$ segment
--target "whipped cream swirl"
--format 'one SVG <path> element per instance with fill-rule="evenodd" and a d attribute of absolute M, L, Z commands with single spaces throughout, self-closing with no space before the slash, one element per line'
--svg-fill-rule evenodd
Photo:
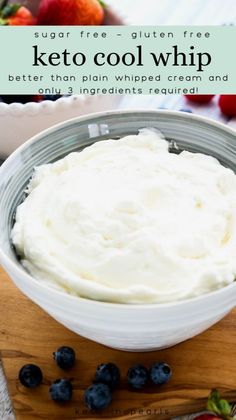
<path fill-rule="evenodd" d="M 97 300 L 127 303 L 147 303 L 175 301 L 203 294 L 222 287 L 234 281 L 236 273 L 236 176 L 233 171 L 224 167 L 213 157 L 185 151 L 177 155 L 169 152 L 167 143 L 155 130 L 141 130 L 139 134 L 125 137 L 119 140 L 100 141 L 78 153 L 72 153 L 57 162 L 36 167 L 28 188 L 28 195 L 24 202 L 17 208 L 15 225 L 12 230 L 12 240 L 25 268 L 37 279 L 71 294 Z"/>

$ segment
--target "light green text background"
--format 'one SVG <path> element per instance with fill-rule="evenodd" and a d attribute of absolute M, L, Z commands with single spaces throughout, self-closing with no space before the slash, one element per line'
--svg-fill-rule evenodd
<path fill-rule="evenodd" d="M 124 93 L 139 94 L 196 93 L 229 94 L 236 94 L 236 56 L 235 51 L 236 27 L 231 26 L 213 27 L 188 27 L 178 26 L 172 27 L 116 26 L 84 27 L 16 27 L 0 26 L 1 61 L 0 66 L 0 94 L 30 94 L 43 93 L 54 94 L 59 93 L 120 94 Z M 186 54 L 186 61 L 190 64 L 189 53 L 193 51 L 198 59 L 197 53 L 210 53 L 212 60 L 211 64 L 204 67 L 202 72 L 197 71 L 197 66 L 172 66 L 172 55 L 166 68 L 162 65 L 156 66 L 150 53 L 158 54 L 172 52 L 174 44 L 178 46 L 178 51 Z M 61 55 L 65 48 L 70 53 L 69 58 L 71 65 L 65 66 L 62 59 L 60 64 L 56 66 L 33 66 L 33 45 L 38 45 L 38 51 L 48 53 L 42 59 L 48 62 L 48 55 L 53 52 Z M 134 53 L 135 61 L 132 66 L 126 66 L 121 63 L 116 66 L 104 65 L 99 67 L 94 64 L 94 57 L 99 51 L 106 55 L 112 52 L 117 53 L 121 56 L 126 53 Z M 71 56 L 77 53 L 83 53 L 86 57 L 86 63 L 82 66 L 77 66 L 72 63 Z M 116 76 L 137 76 L 146 80 L 136 82 L 128 80 L 116 80 Z M 141 46 L 142 52 L 142 66 L 137 66 L 137 46 Z M 201 81 L 192 80 L 192 76 L 201 76 Z M 41 76 L 42 80 L 34 81 L 33 76 Z M 50 38 L 50 34 L 55 34 L 55 39 Z M 173 33 L 174 37 L 168 37 L 168 33 Z M 102 32 L 106 34 L 106 38 L 101 37 Z M 209 33 L 210 37 L 205 37 L 204 33 Z M 13 77 L 14 81 L 9 81 L 9 76 Z M 197 33 L 202 33 L 201 37 L 197 37 Z M 42 34 L 47 34 L 47 38 L 43 38 Z M 179 76 L 183 76 L 184 80 L 179 80 Z M 148 80 L 148 78 L 155 78 L 158 80 Z M 213 81 L 209 81 L 209 77 L 213 77 Z M 144 37 L 150 33 L 150 38 Z M 109 80 L 103 80 L 105 75 Z M 185 80 L 187 75 L 191 80 Z M 183 37 L 186 30 L 188 35 Z M 54 63 L 61 60 L 54 59 Z M 136 33 L 138 38 L 133 39 Z M 34 37 L 37 32 L 39 37 Z M 20 80 L 16 80 L 17 75 Z M 59 80 L 55 80 L 57 75 Z M 167 79 L 172 76 L 172 80 Z M 190 50 L 191 45 L 194 49 Z"/>

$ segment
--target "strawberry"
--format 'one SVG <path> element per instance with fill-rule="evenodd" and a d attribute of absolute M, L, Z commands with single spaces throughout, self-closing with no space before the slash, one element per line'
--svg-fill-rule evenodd
<path fill-rule="evenodd" d="M 236 116 L 236 95 L 220 95 L 218 103 L 222 113 L 227 116 L 232 117 L 232 116 Z"/>
<path fill-rule="evenodd" d="M 186 99 L 187 98 L 190 102 L 195 102 L 201 104 L 206 104 L 212 100 L 212 98 L 216 95 L 184 95 Z"/>
<path fill-rule="evenodd" d="M 209 103 L 215 95 L 185 95 L 186 98 L 190 101 L 196 103 L 202 104 Z"/>
<path fill-rule="evenodd" d="M 210 395 L 207 402 L 207 410 L 209 410 L 209 413 L 202 414 L 195 417 L 194 420 L 217 420 L 222 419 L 229 420 L 233 420 L 232 410 L 232 406 L 225 400 L 220 398 L 220 394 L 217 390 L 213 390 Z"/>
<path fill-rule="evenodd" d="M 41 0 L 38 12 L 37 21 L 37 25 L 98 25 L 102 24 L 104 17 L 104 11 L 102 3 L 98 0 Z"/>
<path fill-rule="evenodd" d="M 44 100 L 44 96 L 42 95 L 33 95 L 33 99 L 32 97 L 33 102 L 42 102 Z"/>
<path fill-rule="evenodd" d="M 25 26 L 34 25 L 36 24 L 36 20 L 33 16 L 32 14 L 26 7 L 22 6 L 21 6 L 13 16 L 9 16 L 8 21 L 8 25 L 15 26 Z"/>
<path fill-rule="evenodd" d="M 9 4 L 9 5 L 5 2 L 4 1 L 4 6 L 1 8 L 0 13 L 0 25 L 21 26 L 25 26 L 32 25 L 36 24 L 36 20 L 28 9 L 20 4 Z"/>

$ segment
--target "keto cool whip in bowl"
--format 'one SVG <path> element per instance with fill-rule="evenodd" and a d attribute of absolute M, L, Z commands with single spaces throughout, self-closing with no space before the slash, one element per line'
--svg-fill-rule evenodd
<path fill-rule="evenodd" d="M 178 155 L 169 152 L 169 143 L 160 137 L 160 133 L 150 130 L 143 130 L 137 135 L 126 136 L 119 140 L 108 140 L 96 143 L 80 152 L 73 153 L 54 163 L 36 167 L 33 177 L 27 189 L 29 195 L 17 209 L 16 222 L 12 231 L 12 240 L 25 268 L 40 281 L 45 281 L 62 288 L 66 292 L 88 298 L 113 302 L 136 303 L 175 301 L 214 290 L 234 281 L 236 270 L 236 176 L 232 170 L 224 167 L 214 157 L 184 151 Z"/>
<path fill-rule="evenodd" d="M 175 344 L 197 334 L 216 322 L 235 306 L 235 265 L 236 234 L 235 225 L 236 209 L 235 134 L 232 130 L 204 118 L 169 111 L 151 112 L 134 111 L 97 114 L 69 121 L 44 132 L 21 147 L 9 158 L 0 170 L 0 221 L 2 230 L 0 259 L 2 263 L 19 288 L 56 319 L 77 333 L 106 345 L 126 350 L 151 350 Z"/>

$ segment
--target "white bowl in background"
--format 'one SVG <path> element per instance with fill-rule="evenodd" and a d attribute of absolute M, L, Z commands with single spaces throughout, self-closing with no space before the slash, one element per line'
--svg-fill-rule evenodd
<path fill-rule="evenodd" d="M 168 347 L 190 338 L 205 330 L 223 317 L 236 305 L 236 282 L 218 290 L 195 298 L 166 304 L 120 304 L 100 302 L 73 296 L 54 289 L 38 281 L 26 272 L 17 259 L 10 241 L 10 233 L 14 220 L 15 209 L 22 200 L 25 188 L 32 174 L 34 166 L 56 160 L 73 151 L 80 150 L 96 141 L 109 137 L 116 138 L 135 133 L 141 128 L 154 127 L 161 131 L 168 141 L 174 140 L 181 149 L 209 154 L 221 160 L 224 165 L 236 169 L 236 133 L 232 129 L 208 119 L 191 114 L 166 110 L 156 111 L 136 111 L 132 110 L 100 113 L 81 117 L 62 123 L 39 134 L 16 150 L 4 163 L 0 169 L 0 261 L 16 285 L 30 298 L 54 318 L 73 331 L 87 338 L 114 348 L 132 351 L 146 351 Z"/>
<path fill-rule="evenodd" d="M 116 95 L 96 95 L 92 96 L 86 95 L 74 95 L 69 97 L 62 97 L 54 101 L 50 101 L 46 100 L 39 103 L 34 102 L 30 102 L 26 104 L 16 103 L 9 104 L 0 103 L 0 125 L 1 129 L 0 144 L 0 158 L 4 159 L 12 153 L 17 148 L 27 140 L 43 130 L 63 121 L 82 115 L 99 111 L 104 111 L 117 107 L 121 97 Z"/>

